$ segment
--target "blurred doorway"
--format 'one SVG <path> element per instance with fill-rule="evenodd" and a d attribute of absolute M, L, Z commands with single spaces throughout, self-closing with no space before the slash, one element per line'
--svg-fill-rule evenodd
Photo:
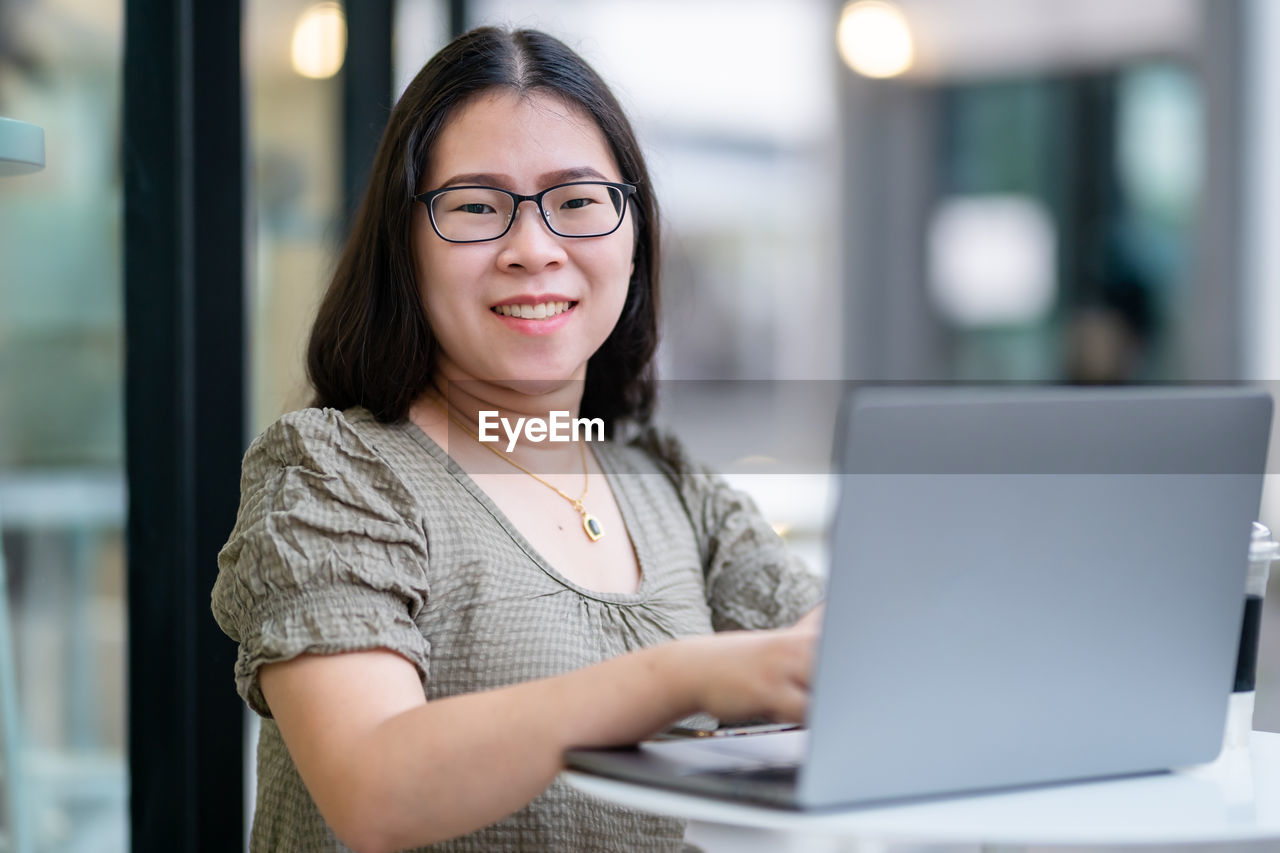
<path fill-rule="evenodd" d="M 846 375 L 859 379 L 1112 382 L 1234 378 L 1241 372 L 1239 255 L 1234 240 L 1241 219 L 1239 161 L 1242 3 L 1168 0 L 1129 3 L 986 0 L 902 0 L 897 4 L 915 40 L 915 62 L 898 77 L 876 80 L 848 70 L 841 77 L 841 108 L 845 145 Z"/>

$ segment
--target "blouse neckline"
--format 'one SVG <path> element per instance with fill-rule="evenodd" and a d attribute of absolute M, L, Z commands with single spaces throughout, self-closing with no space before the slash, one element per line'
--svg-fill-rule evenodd
<path fill-rule="evenodd" d="M 636 590 L 630 593 L 614 593 L 595 590 L 576 583 L 558 571 L 527 539 L 490 497 L 444 449 L 410 419 L 400 421 L 400 428 L 425 451 L 445 468 L 458 483 L 480 503 L 512 540 L 543 572 L 562 585 L 583 597 L 606 603 L 633 604 L 645 602 L 651 596 L 652 561 L 646 539 L 632 534 L 639 529 L 631 494 L 625 489 L 619 488 L 619 470 L 612 442 L 594 443 L 592 449 L 617 504 L 629 539 L 635 552 L 640 573 L 640 582 Z"/>

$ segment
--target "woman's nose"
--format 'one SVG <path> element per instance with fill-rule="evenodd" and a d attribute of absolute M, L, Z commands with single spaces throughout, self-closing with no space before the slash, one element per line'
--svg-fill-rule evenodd
<path fill-rule="evenodd" d="M 503 247 L 498 260 L 504 267 L 516 267 L 532 270 L 538 270 L 565 262 L 566 255 L 561 239 L 551 231 L 541 212 L 535 203 L 527 200 L 519 205 L 514 213 L 514 220 L 509 231 L 502 239 Z"/>

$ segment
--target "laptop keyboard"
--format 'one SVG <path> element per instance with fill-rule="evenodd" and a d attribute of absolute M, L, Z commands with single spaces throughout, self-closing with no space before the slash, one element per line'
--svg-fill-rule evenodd
<path fill-rule="evenodd" d="M 799 764 L 785 764 L 747 767 L 708 771 L 706 775 L 729 779 L 749 780 L 755 782 L 764 782 L 786 784 L 792 784 L 796 781 L 799 769 Z"/>

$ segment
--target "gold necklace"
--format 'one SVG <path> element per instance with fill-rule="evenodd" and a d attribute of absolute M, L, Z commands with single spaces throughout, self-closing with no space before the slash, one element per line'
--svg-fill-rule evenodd
<path fill-rule="evenodd" d="M 586 510 L 582 502 L 588 493 L 589 485 L 589 475 L 585 455 L 585 448 L 582 442 L 578 442 L 584 475 L 584 488 L 582 494 L 576 499 L 486 443 L 481 441 L 478 434 L 467 425 L 458 419 L 439 401 L 432 397 L 431 401 L 448 419 L 469 434 L 481 446 L 553 491 L 569 503 L 581 517 L 583 529 L 590 541 L 596 542 L 604 535 L 602 527 L 597 518 Z"/>

